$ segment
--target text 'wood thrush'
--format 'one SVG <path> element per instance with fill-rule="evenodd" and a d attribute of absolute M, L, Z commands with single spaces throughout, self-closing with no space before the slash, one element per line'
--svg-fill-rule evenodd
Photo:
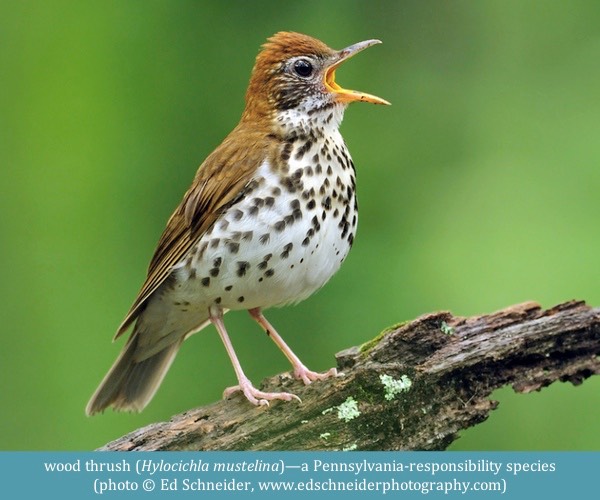
<path fill-rule="evenodd" d="M 268 393 L 257 390 L 243 372 L 224 325 L 223 315 L 230 310 L 247 310 L 291 362 L 295 376 L 306 384 L 335 374 L 335 368 L 321 374 L 309 370 L 292 351 L 260 311 L 265 308 L 290 304 L 304 300 L 324 285 L 340 267 L 352 245 L 357 225 L 354 166 L 339 129 L 346 106 L 353 101 L 388 104 L 383 98 L 342 88 L 334 81 L 337 66 L 379 40 L 364 41 L 337 52 L 320 41 L 299 33 L 281 32 L 269 39 L 257 57 L 246 95 L 246 106 L 238 125 L 201 165 L 189 190 L 169 220 L 149 266 L 146 281 L 114 338 L 121 336 L 133 324 L 133 331 L 122 351 L 89 402 L 85 412 L 93 414 L 111 406 L 118 410 L 141 411 L 153 397 L 184 340 L 211 323 L 216 327 L 234 367 L 239 385 L 225 390 L 226 395 L 240 389 L 252 404 L 263 405 L 274 399 L 299 399 L 286 392 Z"/>

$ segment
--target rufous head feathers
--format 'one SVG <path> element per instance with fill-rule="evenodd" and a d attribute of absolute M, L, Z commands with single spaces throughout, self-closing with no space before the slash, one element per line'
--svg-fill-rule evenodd
<path fill-rule="evenodd" d="M 275 113 L 293 108 L 303 111 L 313 113 L 321 108 L 325 109 L 334 104 L 345 105 L 353 101 L 362 101 L 380 104 L 390 104 L 386 101 L 371 95 L 341 88 L 335 81 L 335 69 L 343 62 L 365 48 L 380 42 L 376 39 L 358 43 L 340 51 L 333 50 L 319 40 L 303 34 L 291 32 L 279 32 L 267 40 L 256 59 L 246 96 L 246 109 L 244 113 L 245 118 L 271 116 Z"/>

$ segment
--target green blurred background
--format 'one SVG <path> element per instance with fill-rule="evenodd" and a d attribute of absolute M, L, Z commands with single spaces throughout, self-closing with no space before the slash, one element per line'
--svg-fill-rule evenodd
<path fill-rule="evenodd" d="M 352 105 L 342 129 L 357 166 L 361 216 L 356 244 L 341 272 L 319 293 L 297 307 L 271 311 L 268 317 L 312 369 L 328 369 L 336 352 L 369 339 L 390 324 L 436 310 L 449 310 L 461 316 L 488 312 L 530 299 L 548 307 L 575 297 L 600 306 L 600 3 L 595 1 L 418 1 L 358 2 L 44 1 L 0 2 L 0 213 L 1 247 L 0 449 L 91 449 L 139 427 L 219 398 L 224 387 L 234 383 L 234 372 L 212 327 L 186 343 L 154 400 L 141 415 L 108 413 L 88 419 L 83 406 L 122 347 L 109 342 L 140 286 L 157 239 L 199 165 L 233 127 L 241 114 L 245 89 L 259 45 L 277 30 L 295 30 L 314 35 L 337 49 L 367 38 L 380 38 L 385 44 L 367 50 L 337 73 L 339 83 L 387 98 L 393 106 Z M 451 449 L 600 449 L 600 376 L 577 387 L 558 383 L 536 394 L 516 395 L 508 387 L 493 394 L 502 403 L 486 422 L 464 433 Z M 232 313 L 225 319 L 247 374 L 255 381 L 288 369 L 287 362 L 244 313 Z"/>

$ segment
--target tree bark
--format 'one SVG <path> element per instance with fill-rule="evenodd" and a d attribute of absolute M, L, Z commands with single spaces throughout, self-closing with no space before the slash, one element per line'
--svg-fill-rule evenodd
<path fill-rule="evenodd" d="M 442 312 L 425 315 L 413 321 L 387 329 L 374 339 L 360 346 L 347 349 L 336 355 L 340 376 L 304 386 L 286 373 L 265 380 L 262 386 L 268 390 L 283 390 L 297 394 L 303 402 L 272 402 L 270 407 L 254 407 L 240 394 L 204 407 L 194 409 L 172 417 L 170 421 L 146 426 L 106 445 L 101 450 L 443 450 L 458 437 L 458 432 L 484 421 L 498 403 L 487 398 L 496 389 L 510 383 L 517 392 L 527 393 L 538 390 L 558 380 L 578 385 L 590 376 L 600 373 L 600 308 L 590 308 L 583 302 L 571 301 L 544 311 L 538 304 L 531 302 L 513 306 L 492 314 L 465 318 Z"/>

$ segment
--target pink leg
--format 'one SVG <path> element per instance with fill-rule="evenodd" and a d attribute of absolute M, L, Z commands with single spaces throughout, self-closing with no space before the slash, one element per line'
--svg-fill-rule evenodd
<path fill-rule="evenodd" d="M 225 328 L 221 311 L 211 311 L 210 321 L 215 325 L 232 363 L 238 380 L 239 385 L 225 389 L 223 397 L 227 397 L 231 394 L 239 390 L 243 392 L 247 399 L 254 405 L 269 405 L 269 400 L 277 399 L 282 400 L 289 401 L 293 399 L 300 400 L 296 395 L 289 393 L 282 392 L 278 393 L 269 393 L 261 391 L 255 388 L 244 373 Z"/>
<path fill-rule="evenodd" d="M 337 372 L 336 368 L 332 368 L 326 372 L 320 373 L 309 370 L 294 353 L 263 315 L 259 307 L 248 311 L 252 318 L 260 325 L 261 325 L 290 362 L 294 370 L 294 376 L 298 379 L 300 379 L 307 385 L 313 381 L 325 379 L 332 376 L 336 376 Z"/>

